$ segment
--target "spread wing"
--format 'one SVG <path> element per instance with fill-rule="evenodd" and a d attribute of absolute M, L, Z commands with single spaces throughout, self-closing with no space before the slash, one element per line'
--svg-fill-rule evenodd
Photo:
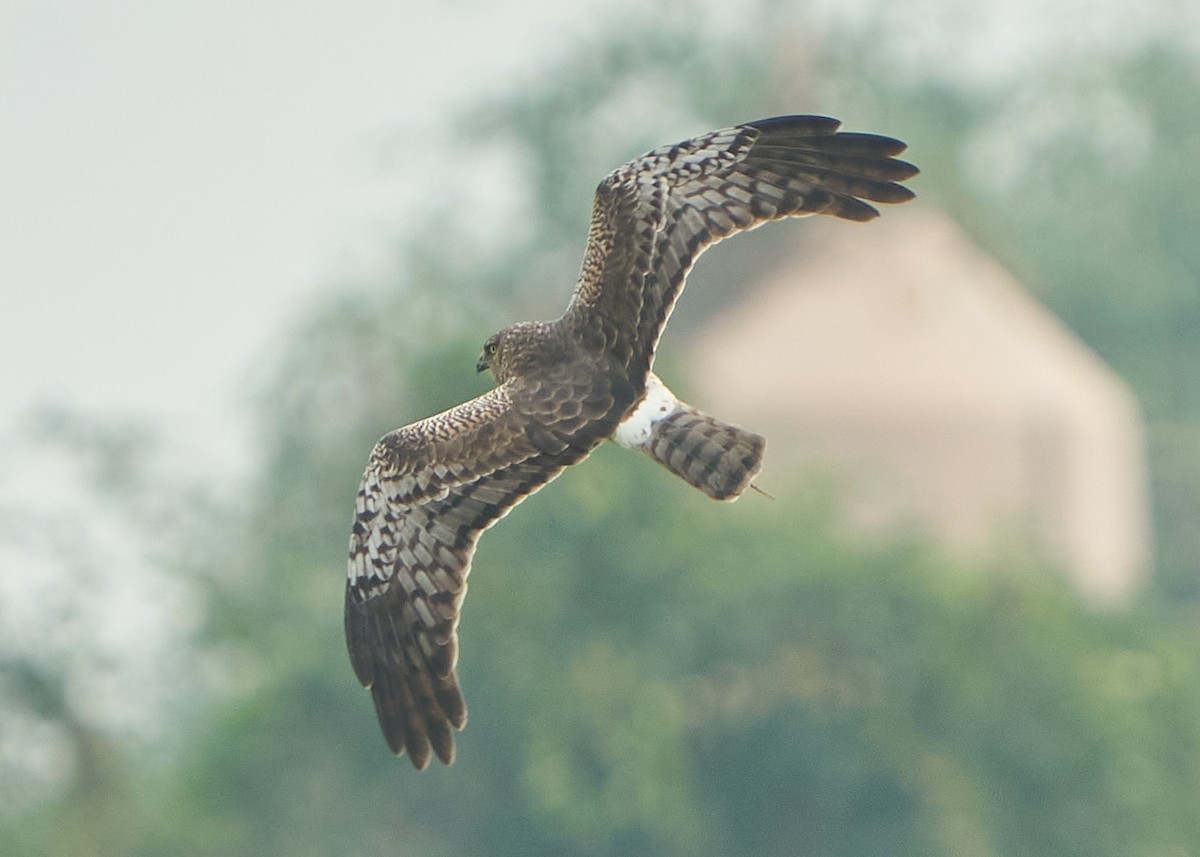
<path fill-rule="evenodd" d="M 567 466 L 583 458 L 612 430 L 632 395 L 619 379 L 571 379 L 566 366 L 559 375 L 515 386 L 505 384 L 474 400 L 384 436 L 372 450 L 358 495 L 351 537 L 345 605 L 345 629 L 350 658 L 360 683 L 370 688 L 384 737 L 394 753 L 408 752 L 418 770 L 427 766 L 432 753 L 448 765 L 455 753 L 452 729 L 465 726 L 466 708 L 457 678 L 458 620 L 472 557 L 480 535 L 521 501 L 557 476 Z"/>
<path fill-rule="evenodd" d="M 580 280 L 567 312 L 580 340 L 591 347 L 606 350 L 626 369 L 630 380 L 639 389 L 652 364 L 656 344 L 694 261 L 705 249 L 724 237 L 778 218 L 819 213 L 865 222 L 879 214 L 866 200 L 895 204 L 911 199 L 914 193 L 897 183 L 919 172 L 913 165 L 893 158 L 907 147 L 900 141 L 878 135 L 838 132 L 839 121 L 819 116 L 784 116 L 715 131 L 675 145 L 661 147 L 613 171 L 598 187 Z"/>

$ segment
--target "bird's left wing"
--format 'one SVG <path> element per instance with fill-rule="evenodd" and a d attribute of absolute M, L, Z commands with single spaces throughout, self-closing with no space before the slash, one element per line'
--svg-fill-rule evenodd
<path fill-rule="evenodd" d="M 913 198 L 912 192 L 898 183 L 918 173 L 915 167 L 894 157 L 907 147 L 891 137 L 838 131 L 839 121 L 821 116 L 781 116 L 724 129 L 652 151 L 615 170 L 598 186 L 580 280 L 566 313 L 580 341 L 594 350 L 604 350 L 626 369 L 628 379 L 639 389 L 652 363 L 657 341 L 694 261 L 706 247 L 732 234 L 783 217 L 820 213 L 858 221 L 875 218 L 879 212 L 865 200 L 895 204 Z"/>
<path fill-rule="evenodd" d="M 615 391 L 603 378 L 573 385 L 553 377 L 517 388 L 503 385 L 472 401 L 384 436 L 372 451 L 358 494 L 350 543 L 345 608 L 345 630 L 351 662 L 361 683 L 370 688 L 384 737 L 394 753 L 408 752 L 415 767 L 423 770 L 433 753 L 449 765 L 455 752 L 452 729 L 465 726 L 466 710 L 457 675 L 459 610 L 466 592 L 466 580 L 478 539 L 486 529 L 571 464 L 586 456 L 611 429 L 630 396 L 626 390 Z"/>

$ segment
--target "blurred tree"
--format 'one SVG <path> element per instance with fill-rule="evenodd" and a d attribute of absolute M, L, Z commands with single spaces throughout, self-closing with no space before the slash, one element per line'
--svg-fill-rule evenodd
<path fill-rule="evenodd" d="M 927 198 L 936 198 L 1027 283 L 1070 326 L 1133 386 L 1147 415 L 1156 544 L 1155 589 L 1167 602 L 1184 603 L 1188 622 L 1200 595 L 1200 492 L 1193 490 L 1200 476 L 1200 384 L 1194 383 L 1200 358 L 1200 252 L 1194 237 L 1200 229 L 1200 179 L 1190 164 L 1200 137 L 1200 59 L 1178 24 L 1192 19 L 1189 3 L 1172 0 L 1146 13 L 1149 18 L 1117 24 L 1102 14 L 1082 25 L 1096 31 L 1114 28 L 1105 38 L 1054 43 L 987 74 L 953 80 L 954 70 L 972 56 L 969 43 L 957 51 L 935 50 L 914 56 L 909 43 L 883 37 L 906 11 L 877 3 L 875 25 L 859 32 L 844 32 L 823 58 L 840 71 L 829 76 L 828 89 L 836 98 L 864 105 L 920 150 Z M 967 4 L 949 0 L 929 28 L 952 27 Z"/>
<path fill-rule="evenodd" d="M 188 605 L 197 592 L 189 552 L 193 527 L 211 534 L 215 497 L 175 469 L 158 438 L 137 426 L 54 408 L 36 411 L 8 437 L 0 473 L 4 499 L 0 509 L 0 545 L 8 564 L 0 591 L 0 849 L 6 853 L 105 854 L 120 850 L 131 791 L 131 771 L 160 774 L 157 748 L 163 723 L 204 705 L 210 692 L 194 639 L 199 614 Z M 204 549 L 203 566 L 215 560 L 218 552 Z M 19 817 L 24 825 L 13 830 L 3 823 Z"/>

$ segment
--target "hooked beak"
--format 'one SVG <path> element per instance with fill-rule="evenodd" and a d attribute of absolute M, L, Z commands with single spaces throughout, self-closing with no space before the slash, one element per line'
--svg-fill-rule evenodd
<path fill-rule="evenodd" d="M 481 373 L 490 368 L 490 362 L 486 358 L 481 356 L 479 360 L 476 365 L 476 369 L 477 373 Z"/>

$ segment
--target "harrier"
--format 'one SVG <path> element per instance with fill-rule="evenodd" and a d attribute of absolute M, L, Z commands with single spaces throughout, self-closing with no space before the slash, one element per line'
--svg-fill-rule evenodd
<path fill-rule="evenodd" d="M 867 201 L 902 204 L 914 195 L 900 183 L 919 171 L 896 157 L 907 146 L 891 137 L 838 131 L 839 121 L 821 116 L 782 116 L 739 125 L 651 151 L 610 173 L 598 187 L 580 276 L 565 312 L 556 320 L 515 324 L 487 339 L 476 369 L 490 371 L 497 385 L 487 394 L 387 434 L 373 447 L 358 494 L 350 543 L 344 619 L 350 660 L 360 682 L 370 690 L 385 739 L 394 754 L 407 752 L 416 768 L 425 769 L 434 753 L 446 765 L 455 758 L 454 729 L 463 729 L 468 715 L 457 676 L 459 614 L 473 554 L 481 534 L 521 502 L 607 439 L 640 450 L 715 500 L 736 500 L 761 467 L 765 438 L 715 419 L 678 400 L 651 370 L 657 342 L 695 260 L 706 248 L 729 235 L 784 217 L 823 214 L 863 222 L 879 215 Z"/>

